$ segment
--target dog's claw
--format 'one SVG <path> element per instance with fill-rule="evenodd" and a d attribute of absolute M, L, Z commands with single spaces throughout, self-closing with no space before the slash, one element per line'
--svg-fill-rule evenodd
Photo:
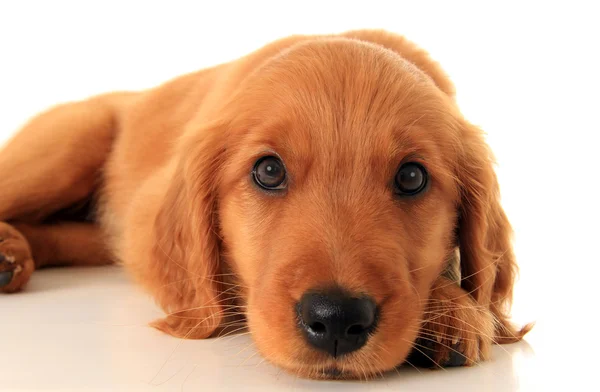
<path fill-rule="evenodd" d="M 31 256 L 31 249 L 25 237 L 14 227 L 4 222 L 0 222 L 0 293 L 13 293 L 22 289 L 29 280 L 31 275 L 35 268 L 34 262 Z"/>
<path fill-rule="evenodd" d="M 7 285 L 12 281 L 13 275 L 13 271 L 2 271 L 4 272 L 0 272 L 0 288 L 1 288 Z"/>

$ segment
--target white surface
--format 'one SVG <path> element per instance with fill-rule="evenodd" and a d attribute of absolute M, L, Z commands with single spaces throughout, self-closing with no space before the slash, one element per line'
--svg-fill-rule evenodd
<path fill-rule="evenodd" d="M 424 369 L 417 371 L 409 367 L 372 382 L 310 381 L 295 378 L 262 360 L 246 334 L 207 340 L 178 340 L 148 327 L 147 323 L 161 314 L 152 304 L 151 300 L 132 286 L 120 268 L 113 267 L 54 269 L 37 271 L 27 291 L 17 295 L 0 296 L 2 348 L 0 352 L 0 391 L 45 389 L 78 391 L 86 388 L 116 391 L 275 390 L 330 390 L 338 388 L 360 391 L 416 390 L 425 391 L 494 391 L 533 390 L 549 379 L 555 384 L 556 375 L 545 373 L 542 361 L 527 342 L 495 347 L 493 360 L 476 367 L 433 371 Z"/>
<path fill-rule="evenodd" d="M 485 128 L 497 157 L 504 206 L 516 230 L 516 251 L 521 268 L 514 309 L 515 321 L 539 323 L 524 343 L 495 349 L 493 361 L 474 368 L 420 373 L 408 370 L 374 383 L 307 382 L 290 377 L 260 360 L 251 347 L 240 353 L 249 343 L 246 337 L 206 341 L 179 341 L 145 327 L 158 314 L 150 299 L 138 293 L 117 269 L 111 268 L 45 270 L 36 272 L 26 293 L 0 297 L 0 390 L 80 390 L 84 387 L 101 390 L 241 390 L 252 387 L 259 390 L 306 389 L 478 391 L 543 390 L 549 385 L 581 391 L 597 389 L 597 381 L 588 385 L 599 350 L 597 337 L 599 209 L 598 204 L 598 114 L 600 83 L 597 43 L 600 31 L 592 2 L 502 2 L 493 7 L 483 2 L 312 2 L 280 2 L 269 5 L 257 1 L 190 5 L 179 2 L 109 2 L 21 1 L 0 3 L 0 140 L 6 139 L 33 114 L 57 103 L 116 89 L 148 88 L 179 74 L 237 57 L 270 41 L 292 33 L 337 32 L 352 28 L 373 27 L 390 29 L 413 39 L 439 60 L 457 85 L 459 103 L 469 119 Z"/>

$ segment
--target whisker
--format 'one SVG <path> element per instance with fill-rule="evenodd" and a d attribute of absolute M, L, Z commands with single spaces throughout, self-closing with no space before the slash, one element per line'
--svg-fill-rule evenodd
<path fill-rule="evenodd" d="M 236 276 L 239 274 L 235 273 L 231 272 L 232 273 L 222 273 L 209 275 L 212 277 L 229 276 Z"/>
<path fill-rule="evenodd" d="M 212 312 L 213 315 L 225 315 L 229 316 L 238 315 L 246 315 L 245 311 L 241 310 L 238 311 L 237 307 L 233 307 L 222 309 L 219 307 L 214 307 L 222 310 Z M 183 319 L 188 319 L 192 320 L 197 319 L 203 319 L 204 317 L 187 316 L 183 315 L 175 314 L 170 314 L 167 316 Z M 198 308 L 195 310 L 206 309 L 204 308 Z M 205 307 L 209 309 L 213 307 Z M 183 312 L 176 312 L 181 314 Z"/>
<path fill-rule="evenodd" d="M 411 281 L 406 279 L 402 279 L 398 278 L 399 279 L 393 279 L 392 281 L 396 282 L 400 282 L 407 283 L 413 290 L 417 296 L 417 299 L 420 304 L 422 300 L 420 294 L 417 289 Z"/>
<path fill-rule="evenodd" d="M 383 362 L 380 355 L 378 353 L 374 352 L 373 351 L 372 355 L 377 362 L 380 369 Z M 383 373 L 381 370 L 377 370 L 377 367 L 370 365 L 370 373 L 374 374 L 374 371 L 378 373 L 383 380 L 385 378 Z"/>
<path fill-rule="evenodd" d="M 221 336 L 222 335 L 216 336 L 219 338 L 225 338 L 234 334 L 239 331 L 243 330 L 247 328 L 247 325 L 244 325 L 244 326 L 237 328 L 232 331 L 230 331 L 225 334 Z"/>
<path fill-rule="evenodd" d="M 174 284 L 179 283 L 201 279 L 205 279 L 206 281 L 210 281 L 216 283 L 229 286 L 233 286 L 243 288 L 248 288 L 248 286 L 239 284 L 240 283 L 234 283 L 216 280 L 209 277 L 200 276 L 196 275 L 196 276 L 172 281 L 159 286 L 159 288 L 163 288 L 170 285 Z"/>
<path fill-rule="evenodd" d="M 231 320 L 233 321 L 225 322 L 220 324 L 220 327 L 226 327 L 238 324 L 241 325 L 247 325 L 247 321 L 243 320 Z"/>
<path fill-rule="evenodd" d="M 234 353 L 234 357 L 236 357 L 240 355 L 243 352 L 249 348 L 254 346 L 254 342 L 253 341 L 249 341 L 251 342 L 245 344 L 244 347 L 235 354 Z"/>
<path fill-rule="evenodd" d="M 176 351 L 191 334 L 194 330 L 200 326 L 203 322 L 212 317 L 214 315 L 210 315 L 196 324 L 193 328 L 191 328 L 189 332 L 181 339 L 173 350 L 161 366 L 155 375 L 151 380 L 150 382 L 152 383 L 154 379 L 158 376 L 165 366 L 172 357 Z"/>
<path fill-rule="evenodd" d="M 412 329 L 408 331 L 420 333 L 419 334 L 419 338 L 423 335 L 425 335 L 433 337 L 439 337 L 444 338 L 448 340 L 451 340 L 457 336 L 455 336 L 450 334 L 442 333 L 432 330 L 423 328 L 418 330 Z M 459 340 L 470 341 L 478 341 L 478 339 L 466 338 L 462 338 Z M 441 324 L 439 325 L 443 325 L 445 324 Z"/>
<path fill-rule="evenodd" d="M 416 366 L 406 359 L 403 361 L 406 363 L 415 369 L 415 370 L 421 374 L 422 374 L 421 370 Z M 400 373 L 397 367 L 395 367 L 396 372 L 400 375 Z"/>
<path fill-rule="evenodd" d="M 230 351 L 235 349 L 239 349 L 239 348 L 248 344 L 249 344 L 247 341 L 242 341 L 240 342 L 235 343 L 233 342 L 229 343 L 222 349 L 225 351 Z M 243 336 L 248 334 L 243 333 L 245 334 L 238 334 L 242 336 Z M 254 344 L 253 340 L 249 343 L 252 344 Z M 239 336 L 237 335 L 233 336 L 235 337 Z"/>
<path fill-rule="evenodd" d="M 163 381 L 158 383 L 152 383 L 152 379 L 149 384 L 153 386 L 160 386 L 168 382 L 181 372 L 186 366 L 187 365 L 182 365 L 179 370 L 173 374 Z"/>
<path fill-rule="evenodd" d="M 483 268 L 471 274 L 464 276 L 461 277 L 461 281 L 472 277 L 480 273 L 481 273 L 491 267 L 497 267 L 498 263 L 503 256 L 509 251 L 507 250 L 501 254 L 495 257 L 493 261 Z M 436 288 L 438 289 L 442 289 L 456 284 L 456 282 L 452 282 L 445 285 Z M 484 284 L 482 282 L 477 288 L 472 290 L 469 294 L 478 289 Z M 491 279 L 487 278 L 485 283 Z"/>
<path fill-rule="evenodd" d="M 458 354 L 463 356 L 467 359 L 471 361 L 474 365 L 479 367 L 483 367 L 483 366 L 480 362 L 468 357 L 463 353 L 449 346 L 427 338 L 423 339 L 428 340 L 441 345 Z M 496 376 L 500 377 L 497 373 L 490 369 L 489 371 L 490 371 Z M 420 345 L 421 347 L 426 348 L 428 348 L 427 347 Z"/>
<path fill-rule="evenodd" d="M 409 270 L 408 272 L 409 274 L 426 268 L 428 268 L 430 267 L 426 265 L 424 266 L 423 266 Z"/>
<path fill-rule="evenodd" d="M 247 306 L 239 305 L 229 305 L 223 306 L 225 305 L 216 304 L 208 305 L 204 305 L 195 307 L 187 308 L 179 310 L 166 314 L 168 316 L 174 316 L 179 314 L 180 313 L 190 312 L 190 311 L 206 309 L 218 308 L 233 309 L 244 308 Z"/>
<path fill-rule="evenodd" d="M 188 374 L 183 381 L 183 382 L 180 389 L 183 392 L 184 387 L 188 379 L 191 375 L 192 374 L 196 371 L 198 365 L 196 363 L 193 368 Z"/>
<path fill-rule="evenodd" d="M 257 351 L 249 357 L 244 360 L 241 364 L 240 366 L 244 366 L 245 363 L 259 354 L 259 351 Z M 246 350 L 241 350 L 244 351 Z"/>
<path fill-rule="evenodd" d="M 476 359 L 470 358 L 463 353 L 443 343 L 427 338 L 422 338 L 429 341 L 431 341 L 452 351 L 458 354 L 463 356 L 468 360 L 474 363 L 474 364 L 478 364 L 479 363 L 475 360 Z M 418 346 L 423 348 L 426 349 L 430 349 L 426 346 L 422 345 L 418 343 L 414 343 L 413 349 L 414 348 L 416 349 L 414 346 Z M 433 360 L 431 361 L 435 363 Z M 430 359 L 432 358 L 427 357 Z"/>
<path fill-rule="evenodd" d="M 229 342 L 236 338 L 243 337 L 241 336 L 246 336 L 251 334 L 251 332 L 243 332 L 245 333 L 240 333 L 233 335 L 229 334 L 228 336 L 225 336 L 221 338 L 224 339 L 226 337 L 228 338 L 226 342 Z"/>
<path fill-rule="evenodd" d="M 257 367 L 261 365 L 267 360 L 266 357 L 263 356 L 263 358 L 260 362 L 259 361 L 255 367 Z M 280 368 L 278 373 L 279 375 L 279 371 L 280 373 L 282 369 Z"/>
<path fill-rule="evenodd" d="M 216 316 L 231 317 L 244 316 L 247 314 L 244 312 L 228 312 L 224 311 L 226 312 L 217 312 L 213 313 L 209 316 L 205 317 L 181 316 L 172 316 L 180 319 L 197 320 L 204 320 L 211 317 Z"/>
<path fill-rule="evenodd" d="M 495 343 L 495 340 L 493 336 L 490 336 L 486 333 L 485 333 L 478 328 L 458 317 L 447 314 L 443 316 L 456 320 L 457 320 L 462 323 L 471 328 L 471 330 L 468 330 L 464 328 L 460 329 L 450 325 L 441 323 L 433 322 L 432 323 L 440 325 L 448 326 L 452 329 L 459 330 L 472 333 L 483 336 L 489 339 L 493 342 Z"/>
<path fill-rule="evenodd" d="M 403 339 L 406 343 L 411 344 L 414 349 L 418 351 L 441 369 L 445 371 L 447 371 L 447 370 L 438 364 L 430 357 L 422 351 L 417 347 L 416 347 L 418 344 L 409 341 L 405 339 Z M 424 348 L 426 348 L 425 346 L 419 345 L 420 346 Z"/>
<path fill-rule="evenodd" d="M 207 279 L 205 280 L 220 284 L 224 285 L 228 285 L 243 288 L 249 288 L 249 286 L 240 284 L 240 283 L 227 282 L 220 280 L 218 280 L 214 279 L 210 276 L 205 278 Z"/>

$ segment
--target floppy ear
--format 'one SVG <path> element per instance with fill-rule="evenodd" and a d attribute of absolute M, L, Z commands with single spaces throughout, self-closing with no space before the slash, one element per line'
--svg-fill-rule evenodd
<path fill-rule="evenodd" d="M 217 234 L 217 187 L 220 180 L 219 175 L 224 153 L 223 134 L 217 129 L 211 129 L 201 133 L 199 140 L 182 140 L 179 161 L 174 164 L 176 169 L 171 174 L 173 178 L 167 179 L 168 187 L 160 204 L 153 226 L 153 240 L 151 258 L 148 264 L 156 281 L 151 289 L 156 299 L 168 314 L 165 318 L 156 321 L 151 325 L 175 336 L 189 338 L 204 338 L 210 336 L 221 323 L 224 308 L 221 288 L 215 276 L 220 272 L 220 246 Z"/>
<path fill-rule="evenodd" d="M 468 124 L 463 129 L 462 139 L 464 148 L 459 163 L 457 175 L 461 183 L 461 198 L 459 214 L 458 233 L 462 276 L 461 285 L 479 304 L 489 309 L 495 317 L 496 325 L 495 341 L 500 344 L 519 340 L 533 327 L 529 324 L 519 331 L 508 322 L 513 296 L 513 286 L 518 270 L 512 247 L 512 228 L 500 202 L 500 192 L 496 174 L 493 167 L 494 158 L 479 129 Z"/>

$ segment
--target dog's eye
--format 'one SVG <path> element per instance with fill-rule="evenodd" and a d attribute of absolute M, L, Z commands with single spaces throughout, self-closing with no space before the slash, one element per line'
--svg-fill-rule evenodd
<path fill-rule="evenodd" d="M 272 156 L 267 156 L 258 160 L 255 165 L 253 171 L 253 177 L 256 184 L 265 189 L 270 190 L 277 190 L 285 188 L 286 173 L 284 165 L 279 158 Z"/>
<path fill-rule="evenodd" d="M 424 190 L 427 184 L 428 177 L 425 168 L 419 164 L 414 162 L 409 162 L 402 165 L 395 176 L 395 184 L 397 193 L 401 195 L 415 195 Z"/>

